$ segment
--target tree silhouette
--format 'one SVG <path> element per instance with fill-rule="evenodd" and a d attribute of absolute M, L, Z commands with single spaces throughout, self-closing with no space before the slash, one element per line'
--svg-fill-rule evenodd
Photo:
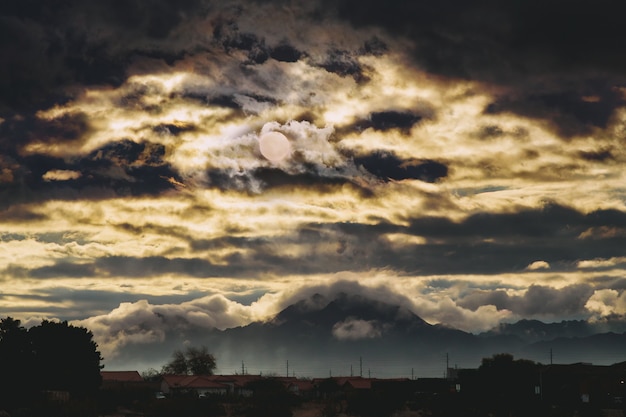
<path fill-rule="evenodd" d="M 32 389 L 32 378 L 31 374 L 33 358 L 33 354 L 27 330 L 21 326 L 21 322 L 10 317 L 4 319 L 0 319 L 0 391 L 1 394 L 0 409 L 4 407 L 10 408 L 12 405 L 21 403 L 24 399 L 30 396 Z"/>
<path fill-rule="evenodd" d="M 179 350 L 175 350 L 172 355 L 172 360 L 167 364 L 163 367 L 162 372 L 165 374 L 188 374 L 189 369 L 188 366 L 187 361 L 183 352 Z"/>
<path fill-rule="evenodd" d="M 482 387 L 479 396 L 485 396 L 483 404 L 489 404 L 496 416 L 507 415 L 512 412 L 516 414 L 527 412 L 536 404 L 537 398 L 535 388 L 539 380 L 539 369 L 537 363 L 523 359 L 515 360 L 512 354 L 502 353 L 488 358 L 483 358 L 481 366 L 477 369 L 478 386 Z"/>
<path fill-rule="evenodd" d="M 45 320 L 40 325 L 29 329 L 29 334 L 34 354 L 34 368 L 36 372 L 36 378 L 42 390 L 61 390 L 68 391 L 74 396 L 83 396 L 93 394 L 97 391 L 101 383 L 100 371 L 102 367 L 99 363 L 102 359 L 96 343 L 92 340 L 93 334 L 85 328 L 70 325 L 66 322 L 53 322 Z"/>
<path fill-rule="evenodd" d="M 208 352 L 208 350 L 205 346 L 199 347 L 201 348 L 189 347 L 186 352 L 186 355 L 189 372 L 194 375 L 212 375 L 216 366 L 216 361 L 214 356 Z"/>
<path fill-rule="evenodd" d="M 80 398 L 95 394 L 101 383 L 100 368 L 101 356 L 93 339 L 93 334 L 85 328 L 72 326 L 65 322 L 44 321 L 39 325 L 26 330 L 18 320 L 9 317 L 0 320 L 0 394 L 0 410 L 4 407 L 9 409 L 32 404 L 33 398 L 38 398 L 41 391 L 57 390 L 69 392 L 72 398 Z"/>
<path fill-rule="evenodd" d="M 172 355 L 172 360 L 163 367 L 162 372 L 165 374 L 180 374 L 203 375 L 212 375 L 216 367 L 216 362 L 215 358 L 208 350 L 206 346 L 198 347 L 188 347 L 184 353 L 179 350 L 175 350 Z"/>

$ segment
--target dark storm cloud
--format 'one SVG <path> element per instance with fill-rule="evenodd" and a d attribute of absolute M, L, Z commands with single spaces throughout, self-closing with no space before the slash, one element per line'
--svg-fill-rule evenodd
<path fill-rule="evenodd" d="M 60 277 L 77 278 L 90 278 L 96 276 L 97 274 L 96 270 L 93 264 L 88 263 L 84 264 L 62 261 L 53 265 L 36 268 L 29 271 L 29 275 L 34 278 L 38 278 L 43 279 Z"/>
<path fill-rule="evenodd" d="M 33 116 L 17 117 L 8 119 L 0 124 L 0 149 L 4 156 L 10 155 L 14 158 L 23 153 L 24 148 L 28 145 L 34 143 L 42 143 L 46 144 L 55 143 L 66 146 L 78 141 L 91 131 L 87 114 L 80 112 L 74 113 L 67 113 L 55 118 L 49 119 L 44 119 Z"/>
<path fill-rule="evenodd" d="M 90 132 L 88 117 L 85 113 L 80 112 L 76 113 L 68 113 L 56 118 L 48 120 L 36 118 L 31 121 L 33 127 L 27 131 L 32 141 L 38 141 L 46 143 L 57 143 L 64 144 L 80 139 Z"/>
<path fill-rule="evenodd" d="M 188 231 L 184 228 L 179 226 L 165 226 L 151 223 L 147 223 L 139 225 L 128 223 L 120 223 L 112 225 L 122 231 L 135 235 L 140 235 L 149 233 L 159 235 L 167 236 L 172 238 L 189 239 Z"/>
<path fill-rule="evenodd" d="M 357 59 L 355 55 L 346 50 L 336 49 L 332 49 L 327 52 L 327 55 L 324 61 L 317 65 L 329 72 L 336 74 L 343 77 L 350 76 L 358 83 L 362 83 L 368 81 L 369 79 L 365 73 L 367 71 Z"/>
<path fill-rule="evenodd" d="M 114 163 L 124 166 L 129 166 L 138 163 L 149 165 L 160 165 L 164 164 L 163 159 L 165 152 L 165 148 L 163 145 L 143 142 L 136 142 L 125 139 L 119 141 L 106 144 L 101 148 L 94 151 L 85 158 L 86 161 L 90 161 L 97 166 L 100 163 L 106 165 Z"/>
<path fill-rule="evenodd" d="M 135 83 L 128 86 L 124 94 L 114 101 L 115 106 L 131 110 L 145 111 L 150 114 L 156 114 L 160 113 L 162 109 L 160 106 L 147 102 L 150 97 L 164 92 L 158 87 L 154 85 Z"/>
<path fill-rule="evenodd" d="M 213 277 L 220 276 L 222 271 L 221 267 L 213 265 L 207 260 L 195 258 L 169 258 L 158 256 L 154 256 L 141 258 L 125 256 L 114 256 L 98 259 L 95 263 L 98 269 L 107 275 L 137 277 L 148 277 L 171 273 L 197 277 Z"/>
<path fill-rule="evenodd" d="M 303 55 L 303 53 L 287 43 L 282 43 L 270 49 L 269 56 L 273 59 L 283 62 L 297 62 Z"/>
<path fill-rule="evenodd" d="M 365 55 L 380 56 L 387 52 L 389 48 L 387 44 L 382 40 L 375 36 L 364 42 L 363 46 L 360 51 L 361 55 Z"/>
<path fill-rule="evenodd" d="M 166 123 L 164 124 L 160 124 L 152 128 L 156 133 L 167 134 L 176 136 L 182 133 L 187 132 L 192 132 L 198 130 L 198 128 L 196 125 L 189 123 Z M 160 156 L 164 155 L 164 151 L 160 151 L 161 155 Z"/>
<path fill-rule="evenodd" d="M 164 0 L 132 1 L 113 1 L 104 3 L 84 2 L 76 0 L 52 0 L 44 3 L 33 0 L 6 3 L 0 11 L 0 54 L 3 58 L 0 67 L 0 113 L 8 109 L 19 110 L 30 110 L 43 107 L 66 96 L 65 88 L 76 83 L 118 85 L 124 80 L 126 68 L 137 55 L 169 59 L 181 52 L 155 47 L 156 43 L 162 41 L 186 18 L 207 13 L 200 0 L 186 0 L 174 2 Z"/>
<path fill-rule="evenodd" d="M 366 156 L 355 157 L 354 162 L 357 166 L 361 166 L 374 175 L 384 180 L 394 180 L 417 179 L 423 181 L 432 183 L 445 178 L 448 174 L 448 166 L 439 162 L 427 160 L 403 160 L 392 153 L 384 151 L 380 151 Z"/>
<path fill-rule="evenodd" d="M 487 106 L 485 110 L 486 114 L 498 114 L 504 112 L 511 112 L 524 116 L 539 119 L 545 119 L 555 126 L 559 134 L 566 137 L 582 134 L 590 134 L 593 127 L 606 128 L 616 108 L 625 106 L 626 102 L 622 93 L 611 85 L 606 85 L 604 81 L 592 80 L 579 85 L 562 85 L 563 90 L 551 92 L 533 93 L 517 96 L 503 97 Z"/>
<path fill-rule="evenodd" d="M 46 215 L 40 213 L 36 213 L 30 210 L 23 207 L 17 207 L 13 206 L 8 208 L 5 210 L 0 211 L 0 221 L 8 223 L 13 222 L 20 222 L 24 221 L 29 222 L 34 222 L 47 219 Z M 0 236 L 0 240 L 4 240 L 4 235 Z"/>
<path fill-rule="evenodd" d="M 396 270 L 429 274 L 456 273 L 476 273 L 493 274 L 524 270 L 535 261 L 543 260 L 549 263 L 552 270 L 572 271 L 580 259 L 603 259 L 622 256 L 626 238 L 623 234 L 601 235 L 583 238 L 588 231 L 596 229 L 622 230 L 626 229 L 626 213 L 614 210 L 599 210 L 588 214 L 584 214 L 569 208 L 556 205 L 548 205 L 542 209 L 524 210 L 514 213 L 484 213 L 471 216 L 459 223 L 443 217 L 422 217 L 411 220 L 408 227 L 381 221 L 377 224 L 343 223 L 325 226 L 338 232 L 335 238 L 343 238 L 349 243 L 344 253 L 352 255 L 344 257 L 346 262 L 380 268 L 393 266 Z M 384 235 L 398 233 L 426 238 L 425 244 L 391 244 Z"/>
<path fill-rule="evenodd" d="M 207 295 L 207 293 L 194 291 L 183 294 L 153 295 L 139 292 L 132 292 L 129 286 L 129 291 L 118 292 L 98 290 L 78 290 L 61 287 L 41 290 L 37 292 L 36 298 L 43 301 L 71 300 L 73 306 L 76 310 L 80 308 L 103 311 L 109 311 L 117 307 L 122 303 L 127 302 L 136 302 L 140 300 L 146 300 L 151 303 L 156 304 L 178 304 L 200 298 Z M 78 314 L 74 317 L 58 317 L 61 319 L 77 319 L 85 316 L 84 310 L 82 314 Z"/>
<path fill-rule="evenodd" d="M 620 72 L 626 63 L 623 54 L 615 54 L 626 44 L 626 33 L 621 18 L 626 10 L 626 5 L 608 0 L 603 0 L 592 5 L 583 0 L 564 2 L 557 0 L 540 1 L 536 0 L 502 2 L 490 0 L 467 2 L 460 0 L 448 0 L 437 2 L 375 1 L 341 0 L 335 3 L 339 17 L 349 21 L 356 26 L 380 26 L 394 34 L 408 37 L 414 41 L 414 58 L 432 71 L 458 77 L 487 78 L 504 81 L 520 74 L 537 75 L 546 71 L 591 69 L 596 70 L 606 69 Z"/>
<path fill-rule="evenodd" d="M 275 189 L 290 190 L 304 188 L 325 194 L 334 192 L 345 185 L 352 188 L 364 198 L 371 197 L 375 194 L 369 187 L 361 183 L 354 176 L 343 171 L 345 167 L 324 170 L 312 163 L 304 162 L 297 172 L 287 172 L 281 169 L 270 167 L 261 167 L 246 171 L 227 169 L 212 169 L 206 172 L 209 186 L 225 190 L 235 190 L 248 193 L 252 195 L 258 194 L 259 189 L 268 190 Z"/>
<path fill-rule="evenodd" d="M 459 0 L 448 0 L 437 2 L 375 1 L 342 0 L 338 2 L 327 2 L 328 7 L 335 7 L 339 17 L 358 27 L 378 26 L 394 35 L 404 37 L 412 41 L 411 52 L 415 64 L 433 73 L 449 77 L 475 80 L 498 84 L 511 88 L 488 109 L 492 112 L 508 111 L 548 121 L 564 136 L 587 133 L 593 127 L 605 127 L 616 107 L 625 105 L 614 87 L 626 85 L 626 57 L 622 52 L 626 46 L 626 30 L 621 18 L 626 12 L 626 5 L 608 0 L 593 3 L 577 0 L 565 3 L 558 0 L 504 1 L 483 0 L 471 2 Z"/>
<path fill-rule="evenodd" d="M 407 136 L 410 132 L 411 128 L 422 120 L 423 118 L 432 116 L 428 110 L 428 114 L 419 114 L 411 112 L 390 110 L 385 111 L 375 112 L 370 113 L 367 118 L 359 120 L 349 125 L 338 128 L 338 133 L 357 131 L 360 132 L 370 128 L 377 131 L 389 131 L 395 128 Z"/>
<path fill-rule="evenodd" d="M 626 278 L 617 278 L 613 276 L 602 276 L 600 277 L 595 277 L 589 280 L 590 283 L 595 284 L 598 288 L 603 289 L 612 289 L 621 291 L 626 290 Z M 601 268 L 595 268 L 592 270 L 598 271 L 614 269 L 620 268 L 621 269 L 626 269 L 626 260 L 620 263 L 616 263 L 612 268 L 607 267 Z"/>
<path fill-rule="evenodd" d="M 626 228 L 626 214 L 621 212 L 601 211 L 584 214 L 559 206 L 508 214 L 477 215 L 460 222 L 431 217 L 415 220 L 408 226 L 394 224 L 380 220 L 377 224 L 343 223 L 326 224 L 322 223 L 304 225 L 297 231 L 269 238 L 250 238 L 238 236 L 200 240 L 184 228 L 119 224 L 120 228 L 133 234 L 144 233 L 164 234 L 188 243 L 193 251 L 232 249 L 231 253 L 215 264 L 202 256 L 187 258 L 156 256 L 142 258 L 123 256 L 100 258 L 90 263 L 69 263 L 60 261 L 53 265 L 39 268 L 4 271 L 14 276 L 30 276 L 35 278 L 113 276 L 146 277 L 168 274 L 197 277 L 258 277 L 261 270 L 264 274 L 307 274 L 330 273 L 339 270 L 361 271 L 391 268 L 399 273 L 449 274 L 495 274 L 525 271 L 529 265 L 538 260 L 547 261 L 552 271 L 573 271 L 580 260 L 623 256 L 622 248 L 626 246 L 626 237 L 612 237 L 580 238 L 583 232 L 595 227 Z M 426 240 L 418 244 L 392 242 L 386 237 L 390 234 L 416 235 Z M 292 256 L 284 247 L 300 248 L 298 256 Z M 504 294 L 490 293 L 490 297 L 496 299 Z"/>
<path fill-rule="evenodd" d="M 271 58 L 277 61 L 291 63 L 296 62 L 306 55 L 292 45 L 286 40 L 272 46 L 266 44 L 265 40 L 252 33 L 244 32 L 241 31 L 235 19 L 231 18 L 225 19 L 220 17 L 214 24 L 213 37 L 215 41 L 219 43 L 226 52 L 237 50 L 246 51 L 248 59 L 247 64 L 262 64 Z"/>
<path fill-rule="evenodd" d="M 20 312 L 41 314 L 63 320 L 74 320 L 81 319 L 88 315 L 92 316 L 108 312 L 117 307 L 122 303 L 133 303 L 143 299 L 155 304 L 179 304 L 206 296 L 207 292 L 191 292 L 183 294 L 160 295 L 153 295 L 129 291 L 133 287 L 128 287 L 128 291 L 118 292 L 98 290 L 79 290 L 61 287 L 38 290 L 28 294 L 3 293 L 0 298 L 9 297 L 14 300 L 20 300 L 24 306 L 11 307 L 10 313 Z M 4 309 L 0 306 L 0 315 L 4 315 Z M 33 307 L 32 301 L 36 301 L 39 306 Z"/>
<path fill-rule="evenodd" d="M 274 53 L 273 59 L 284 60 L 287 62 L 296 62 L 301 54 L 294 48 L 287 50 L 278 46 L 275 51 L 266 45 L 265 41 L 252 33 L 242 33 L 234 20 L 220 20 L 215 23 L 213 34 L 215 41 L 219 43 L 226 52 L 233 50 L 238 50 L 247 51 L 247 65 L 257 65 L 262 64 L 270 58 L 270 54 Z M 289 61 L 289 59 L 293 59 L 297 55 L 296 61 Z"/>
<path fill-rule="evenodd" d="M 613 160 L 614 156 L 611 150 L 607 149 L 602 149 L 595 151 L 580 151 L 579 156 L 583 159 L 588 161 L 592 161 L 601 162 Z"/>
<path fill-rule="evenodd" d="M 0 207 L 10 207 L 15 204 L 43 201 L 50 199 L 97 199 L 128 195 L 156 195 L 174 188 L 168 179 L 172 178 L 180 180 L 179 175 L 162 159 L 165 154 L 164 145 L 148 143 L 138 143 L 127 140 L 110 143 L 82 158 L 59 158 L 38 154 L 23 156 L 15 155 L 16 164 L 12 174 L 14 180 L 0 189 L 0 197 L 4 196 L 0 203 Z M 61 170 L 79 173 L 80 177 L 59 181 L 48 181 L 44 176 L 48 171 Z"/>
<path fill-rule="evenodd" d="M 474 310 L 484 305 L 493 305 L 500 310 L 509 310 L 516 314 L 526 316 L 586 314 L 585 305 L 594 292 L 594 288 L 586 284 L 575 284 L 560 289 L 539 285 L 531 285 L 523 296 L 512 296 L 503 291 L 476 291 L 458 300 L 457 305 Z"/>
<path fill-rule="evenodd" d="M 249 91 L 244 91 L 233 89 L 230 91 L 223 94 L 215 94 L 199 91 L 195 89 L 190 89 L 185 91 L 181 95 L 181 97 L 199 102 L 205 105 L 221 107 L 236 110 L 235 115 L 245 117 L 246 113 L 243 109 L 242 98 L 250 99 L 255 102 L 260 103 L 265 103 L 275 105 L 279 103 L 278 99 L 269 96 L 256 93 Z"/>
<path fill-rule="evenodd" d="M 456 236 L 491 237 L 520 236 L 537 237 L 562 236 L 566 238 L 578 238 L 582 232 L 591 227 L 614 227 L 622 229 L 626 227 L 626 213 L 618 210 L 598 210 L 585 214 L 571 208 L 552 203 L 538 209 L 525 209 L 512 213 L 481 213 L 470 216 L 459 224 L 445 218 L 416 218 L 412 223 L 410 230 L 415 233 L 433 237 Z"/>
<path fill-rule="evenodd" d="M 501 126 L 493 124 L 488 124 L 480 127 L 474 134 L 477 138 L 484 140 L 490 140 L 497 139 L 502 137 L 509 136 L 520 139 L 525 139 L 529 134 L 526 128 L 521 127 L 517 127 L 511 130 L 504 130 Z"/>
<path fill-rule="evenodd" d="M 320 191 L 326 190 L 330 192 L 335 188 L 346 184 L 353 184 L 348 177 L 342 177 L 338 171 L 337 176 L 320 177 L 313 172 L 291 175 L 277 169 L 267 168 L 255 169 L 255 175 L 269 188 L 276 188 L 285 187 L 292 188 L 304 186 L 308 188 L 313 187 Z"/>

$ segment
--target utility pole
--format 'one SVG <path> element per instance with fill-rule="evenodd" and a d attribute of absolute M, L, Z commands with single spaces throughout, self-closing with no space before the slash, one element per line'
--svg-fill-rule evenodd
<path fill-rule="evenodd" d="M 286 364 L 286 376 L 289 377 L 289 362 L 287 359 Z"/>
<path fill-rule="evenodd" d="M 414 380 L 414 368 L 412 368 L 411 371 L 411 380 Z"/>
<path fill-rule="evenodd" d="M 351 363 L 350 368 L 350 375 L 352 378 L 353 374 L 353 366 Z"/>
<path fill-rule="evenodd" d="M 241 372 L 243 376 L 245 373 L 244 365 L 244 361 L 242 359 Z"/>
<path fill-rule="evenodd" d="M 449 353 L 446 353 L 446 365 L 445 376 L 447 380 L 449 376 Z"/>
<path fill-rule="evenodd" d="M 553 351 L 551 347 L 550 349 L 550 365 L 554 364 L 553 363 Z"/>
<path fill-rule="evenodd" d="M 358 358 L 360 359 L 360 377 L 364 376 L 363 375 L 363 368 L 362 357 Z"/>

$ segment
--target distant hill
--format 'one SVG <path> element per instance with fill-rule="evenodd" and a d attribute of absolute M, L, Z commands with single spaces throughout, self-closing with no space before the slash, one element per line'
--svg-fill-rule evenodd
<path fill-rule="evenodd" d="M 521 354 L 528 357 L 545 356 L 548 352 L 552 352 L 552 359 L 557 363 L 570 363 L 583 362 L 607 365 L 624 361 L 626 357 L 626 333 L 610 333 L 601 333 L 583 337 L 560 337 L 555 339 L 536 342 L 523 347 Z M 543 363 L 549 363 L 547 359 Z"/>
<path fill-rule="evenodd" d="M 358 365 L 361 372 L 361 360 L 365 361 L 367 370 L 375 369 L 376 375 L 383 376 L 383 372 L 397 374 L 402 369 L 405 376 L 411 376 L 411 370 L 439 376 L 445 372 L 446 362 L 446 353 L 458 363 L 468 366 L 477 366 L 484 355 L 490 355 L 512 347 L 509 340 L 497 340 L 498 347 L 495 351 L 492 341 L 469 333 L 439 325 L 431 325 L 406 308 L 356 295 L 343 294 L 329 300 L 318 294 L 306 300 L 302 300 L 286 308 L 269 321 L 252 323 L 247 326 L 224 330 L 212 338 L 212 345 L 218 348 L 218 361 L 238 363 L 247 358 L 250 363 L 266 363 L 268 368 L 274 367 L 285 368 L 287 359 L 293 364 L 292 368 L 308 374 L 325 375 L 334 371 L 346 375 Z"/>
<path fill-rule="evenodd" d="M 215 333 L 212 343 L 219 349 L 222 361 L 239 364 L 243 359 L 254 365 L 271 369 L 284 369 L 288 359 L 294 371 L 309 374 L 323 375 L 333 372 L 346 374 L 361 366 L 362 359 L 370 371 L 374 368 L 377 375 L 388 374 L 409 376 L 412 370 L 420 375 L 439 376 L 444 375 L 447 355 L 450 367 L 478 367 L 484 357 L 503 352 L 544 363 L 550 363 L 550 348 L 554 357 L 563 363 L 581 361 L 609 364 L 626 359 L 626 335 L 607 333 L 602 335 L 594 333 L 600 327 L 583 321 L 566 321 L 558 323 L 545 323 L 535 320 L 524 320 L 511 324 L 504 324 L 493 330 L 477 335 L 439 325 L 431 325 L 406 308 L 357 295 L 342 293 L 331 299 L 318 294 L 289 306 L 267 322 L 259 322 Z"/>
<path fill-rule="evenodd" d="M 521 320 L 515 323 L 503 323 L 494 329 L 479 335 L 483 337 L 508 336 L 516 336 L 522 341 L 526 343 L 534 343 L 540 341 L 550 340 L 561 337 L 580 337 L 589 336 L 596 333 L 594 327 L 587 322 L 582 320 L 563 321 L 556 323 L 545 323 L 538 320 Z"/>
<path fill-rule="evenodd" d="M 182 341 L 197 345 L 204 344 L 216 355 L 219 372 L 228 373 L 241 372 L 243 363 L 245 372 L 256 373 L 295 373 L 300 376 L 359 375 L 378 377 L 443 376 L 446 370 L 446 362 L 450 367 L 477 368 L 483 358 L 499 353 L 511 353 L 517 358 L 523 358 L 549 364 L 551 357 L 557 363 L 589 362 L 606 365 L 626 360 L 626 332 L 602 332 L 607 328 L 618 329 L 625 324 L 617 319 L 614 323 L 591 324 L 584 321 L 566 321 L 558 323 L 545 323 L 535 320 L 522 320 L 516 323 L 503 324 L 492 330 L 477 335 L 440 325 L 431 325 L 407 308 L 358 295 L 342 293 L 330 299 L 318 294 L 290 305 L 270 320 L 224 330 L 195 328 L 188 326 L 166 336 L 159 346 L 127 345 L 120 360 L 130 361 L 135 358 L 165 363 L 174 349 L 180 349 Z"/>

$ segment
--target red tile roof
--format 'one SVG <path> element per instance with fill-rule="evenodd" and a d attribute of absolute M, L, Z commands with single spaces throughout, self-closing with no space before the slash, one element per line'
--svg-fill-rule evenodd
<path fill-rule="evenodd" d="M 163 378 L 168 385 L 173 388 L 222 388 L 226 389 L 228 386 L 215 380 L 213 380 L 211 376 L 183 375 L 164 375 Z"/>
<path fill-rule="evenodd" d="M 241 388 L 250 382 L 258 380 L 263 379 L 263 377 L 258 375 L 214 375 L 210 377 L 212 380 L 224 383 L 230 383 Z"/>
<path fill-rule="evenodd" d="M 122 382 L 144 382 L 144 380 L 141 376 L 137 371 L 102 371 L 100 372 L 103 381 Z"/>
<path fill-rule="evenodd" d="M 293 384 L 297 386 L 300 392 L 309 391 L 313 390 L 314 388 L 313 382 L 309 380 L 297 380 L 293 381 L 289 381 Z"/>
<path fill-rule="evenodd" d="M 350 378 L 343 384 L 344 386 L 350 384 L 353 388 L 358 389 L 371 389 L 371 380 L 369 379 L 354 378 Z"/>

